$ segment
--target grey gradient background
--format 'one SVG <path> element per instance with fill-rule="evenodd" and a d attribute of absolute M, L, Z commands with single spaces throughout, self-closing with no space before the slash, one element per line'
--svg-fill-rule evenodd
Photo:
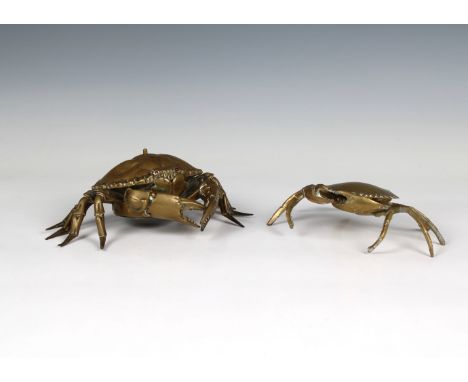
<path fill-rule="evenodd" d="M 468 26 L 0 26 L 0 162 L 2 214 L 0 221 L 0 357 L 10 366 L 25 358 L 57 372 L 73 369 L 67 380 L 84 380 L 87 368 L 76 368 L 75 360 L 89 360 L 96 376 L 101 372 L 114 378 L 159 376 L 165 380 L 257 380 L 261 379 L 304 380 L 360 376 L 361 380 L 401 380 L 405 377 L 465 379 L 468 342 L 468 254 L 466 241 L 468 138 Z M 116 163 L 138 154 L 144 146 L 153 152 L 174 154 L 218 176 L 236 208 L 256 214 L 242 220 L 247 228 L 241 229 L 216 216 L 203 233 L 175 223 L 138 224 L 114 216 L 107 206 L 108 247 L 100 252 L 91 209 L 78 239 L 64 249 L 56 247 L 58 240 L 46 242 L 43 228 L 62 219 L 84 191 Z M 415 205 L 436 223 L 448 241 L 446 248 L 435 244 L 436 258 L 429 258 L 423 237 L 410 217 L 396 216 L 386 239 L 371 256 L 364 251 L 379 234 L 383 219 L 360 217 L 303 201 L 294 211 L 296 226 L 291 232 L 283 219 L 268 229 L 264 222 L 287 196 L 308 183 L 330 183 L 348 180 L 366 181 L 393 190 L 405 204 Z M 9 376 L 28 379 L 36 368 L 21 368 Z"/>

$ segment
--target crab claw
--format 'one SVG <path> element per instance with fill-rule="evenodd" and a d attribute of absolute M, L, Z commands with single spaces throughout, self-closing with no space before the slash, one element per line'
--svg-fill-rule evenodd
<path fill-rule="evenodd" d="M 212 173 L 206 173 L 205 178 L 199 189 L 199 195 L 203 200 L 205 205 L 205 209 L 200 222 L 202 232 L 218 207 L 220 210 L 222 215 L 240 227 L 244 227 L 242 223 L 237 220 L 234 216 L 250 216 L 251 214 L 236 211 L 231 205 L 222 186 L 217 178 Z"/>
<path fill-rule="evenodd" d="M 185 210 L 203 210 L 204 206 L 201 204 L 192 200 L 173 195 L 161 193 L 157 193 L 152 199 L 151 203 L 147 209 L 148 214 L 152 217 L 168 220 L 172 220 L 191 225 L 195 227 L 199 228 L 201 227 L 191 219 L 183 214 Z"/>

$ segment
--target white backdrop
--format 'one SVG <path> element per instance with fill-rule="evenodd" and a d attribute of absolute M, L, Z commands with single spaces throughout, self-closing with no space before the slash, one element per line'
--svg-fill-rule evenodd
<path fill-rule="evenodd" d="M 347 378 L 365 380 L 426 379 L 466 380 L 468 333 L 468 261 L 466 242 L 467 132 L 468 27 L 1 27 L 0 106 L 1 147 L 0 162 L 3 217 L 0 221 L 0 356 L 9 381 L 43 378 L 69 381 L 86 379 L 143 380 L 331 380 Z M 216 215 L 203 232 L 171 222 L 138 223 L 113 216 L 110 206 L 106 206 L 107 246 L 102 252 L 90 209 L 79 237 L 66 247 L 58 248 L 59 239 L 47 241 L 44 228 L 61 220 L 82 194 L 112 166 L 141 152 L 145 146 L 151 152 L 170 153 L 218 176 L 236 208 L 256 215 L 242 219 L 244 230 Z M 368 182 L 387 188 L 430 217 L 445 236 L 448 246 L 435 245 L 436 258 L 430 258 L 422 233 L 408 216 L 396 215 L 384 242 L 370 255 L 365 250 L 378 236 L 384 219 L 356 216 L 304 201 L 294 209 L 295 229 L 290 230 L 283 216 L 272 228 L 264 225 L 275 209 L 293 192 L 310 183 L 332 183 L 351 180 Z"/>

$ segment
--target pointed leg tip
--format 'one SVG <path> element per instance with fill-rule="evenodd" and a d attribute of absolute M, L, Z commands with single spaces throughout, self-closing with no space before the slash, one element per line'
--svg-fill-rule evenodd
<path fill-rule="evenodd" d="M 58 223 L 58 224 L 53 225 L 46 228 L 45 230 L 51 230 L 53 229 L 62 227 L 62 223 Z"/>
<path fill-rule="evenodd" d="M 373 247 L 368 247 L 367 251 L 368 253 L 372 253 L 374 249 Z"/>
<path fill-rule="evenodd" d="M 69 244 L 71 240 L 72 239 L 68 239 L 68 237 L 66 240 L 59 244 L 58 245 L 58 246 L 63 247 Z"/>
<path fill-rule="evenodd" d="M 100 239 L 100 249 L 103 250 L 105 246 L 106 238 L 102 237 Z"/>
<path fill-rule="evenodd" d="M 253 214 L 251 213 L 247 213 L 235 210 L 237 209 L 233 207 L 232 208 L 232 214 L 236 216 L 253 216 Z"/>
<path fill-rule="evenodd" d="M 48 236 L 46 239 L 47 240 L 57 237 L 67 234 L 67 230 L 63 229 L 65 228 L 60 228 L 60 229 Z"/>
<path fill-rule="evenodd" d="M 61 243 L 60 242 L 59 246 L 64 247 L 64 246 L 69 244 L 77 235 L 69 234 L 65 240 Z"/>
<path fill-rule="evenodd" d="M 224 213 L 223 215 L 228 219 L 232 221 L 232 222 L 238 226 L 243 228 L 244 226 L 241 222 L 236 219 L 235 217 L 228 213 Z"/>

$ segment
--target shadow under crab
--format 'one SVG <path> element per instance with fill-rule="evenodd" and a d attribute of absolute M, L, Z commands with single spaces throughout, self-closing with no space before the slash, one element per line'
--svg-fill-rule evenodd
<path fill-rule="evenodd" d="M 237 211 L 232 207 L 226 194 L 218 179 L 211 173 L 207 173 L 174 156 L 165 154 L 149 154 L 145 148 L 142 154 L 121 163 L 114 167 L 89 190 L 84 195 L 63 220 L 47 229 L 59 228 L 56 232 L 46 238 L 47 240 L 63 235 L 69 235 L 59 246 L 64 246 L 79 235 L 80 227 L 89 207 L 94 204 L 95 219 L 100 240 L 100 249 L 104 248 L 107 236 L 104 217 L 104 203 L 110 203 L 116 215 L 131 218 L 155 218 L 175 221 L 199 228 L 203 231 L 210 219 L 218 208 L 223 216 L 242 227 L 244 226 L 234 217 L 252 215 Z M 187 210 L 199 210 L 203 211 L 199 225 L 183 213 Z"/>

